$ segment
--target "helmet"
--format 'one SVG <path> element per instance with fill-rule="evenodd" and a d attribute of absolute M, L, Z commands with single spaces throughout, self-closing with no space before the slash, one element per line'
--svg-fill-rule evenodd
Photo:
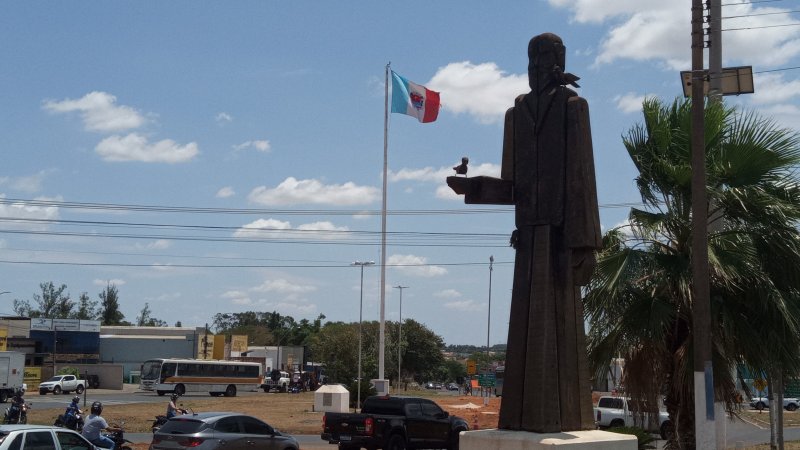
<path fill-rule="evenodd" d="M 173 393 L 171 396 L 171 400 L 174 401 L 178 399 L 179 397 L 180 396 L 176 393 Z"/>
<path fill-rule="evenodd" d="M 91 413 L 95 415 L 98 415 L 102 413 L 103 407 L 101 402 L 97 401 L 96 401 L 92 403 L 91 408 Z"/>
<path fill-rule="evenodd" d="M 80 397 L 77 395 L 73 397 L 72 401 L 75 403 L 79 403 L 80 401 Z"/>

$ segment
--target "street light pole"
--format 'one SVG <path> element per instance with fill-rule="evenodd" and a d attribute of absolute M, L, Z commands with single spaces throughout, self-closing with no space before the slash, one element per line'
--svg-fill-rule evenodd
<path fill-rule="evenodd" d="M 402 336 L 402 297 L 403 289 L 408 288 L 408 286 L 397 285 L 393 287 L 399 289 L 400 294 L 399 307 L 399 322 L 398 345 L 398 380 L 397 385 L 398 393 L 400 388 L 401 378 L 401 358 Z"/>
<path fill-rule="evenodd" d="M 360 295 L 359 318 L 359 333 L 358 356 L 357 396 L 357 403 L 356 408 L 360 408 L 361 390 L 362 366 L 362 343 L 363 335 L 362 331 L 363 309 L 363 274 L 364 266 L 374 265 L 374 261 L 367 261 L 363 262 L 359 261 L 352 262 L 352 266 L 360 266 Z"/>
<path fill-rule="evenodd" d="M 490 335 L 491 313 L 491 303 L 492 283 L 492 279 L 493 263 L 494 259 L 492 254 L 489 259 L 490 262 L 489 267 L 489 283 L 488 302 L 487 325 L 487 365 L 490 365 Z"/>

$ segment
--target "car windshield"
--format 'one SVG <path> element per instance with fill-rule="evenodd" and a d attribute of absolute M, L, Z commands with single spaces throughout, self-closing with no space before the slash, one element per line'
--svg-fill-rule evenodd
<path fill-rule="evenodd" d="M 59 381 L 63 378 L 60 376 L 54 376 L 47 380 L 48 381 Z"/>
<path fill-rule="evenodd" d="M 159 429 L 159 433 L 182 434 L 193 434 L 198 432 L 204 428 L 205 424 L 204 422 L 195 420 L 178 418 L 174 418 L 170 420 Z"/>

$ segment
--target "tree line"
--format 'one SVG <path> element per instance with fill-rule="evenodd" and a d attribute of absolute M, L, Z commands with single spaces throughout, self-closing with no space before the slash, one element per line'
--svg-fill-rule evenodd
<path fill-rule="evenodd" d="M 118 289 L 114 283 L 108 283 L 104 289 L 98 294 L 98 300 L 92 300 L 86 291 L 81 293 L 77 301 L 72 300 L 65 283 L 56 287 L 53 281 L 40 283 L 41 293 L 34 293 L 31 300 L 21 299 L 14 299 L 13 304 L 14 313 L 20 316 L 35 318 L 77 319 L 88 320 L 99 320 L 104 325 L 168 326 L 165 321 L 153 317 L 147 302 L 134 323 L 125 320 L 124 314 L 120 311 L 119 294 Z M 175 325 L 180 327 L 180 322 Z"/>

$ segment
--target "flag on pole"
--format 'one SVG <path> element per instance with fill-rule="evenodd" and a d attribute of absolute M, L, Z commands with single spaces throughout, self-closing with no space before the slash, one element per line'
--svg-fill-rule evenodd
<path fill-rule="evenodd" d="M 404 114 L 415 117 L 422 123 L 434 122 L 437 118 L 440 106 L 439 93 L 428 89 L 425 87 L 409 81 L 392 70 L 392 101 L 391 112 Z"/>

